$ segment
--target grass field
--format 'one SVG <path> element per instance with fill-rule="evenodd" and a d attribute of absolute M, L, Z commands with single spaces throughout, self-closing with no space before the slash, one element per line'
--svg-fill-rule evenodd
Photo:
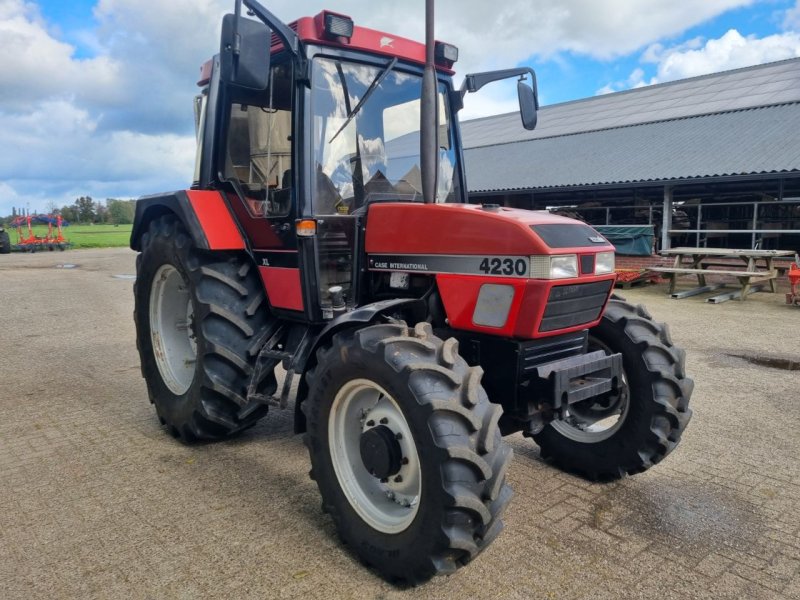
<path fill-rule="evenodd" d="M 129 244 L 132 225 L 107 225 L 73 225 L 63 228 L 63 235 L 71 244 L 71 248 L 89 248 L 122 247 Z M 43 237 L 47 235 L 47 226 L 37 225 L 33 227 L 34 236 Z M 18 237 L 15 229 L 7 228 L 13 245 L 18 243 Z M 27 229 L 23 229 L 23 234 L 27 236 Z"/>

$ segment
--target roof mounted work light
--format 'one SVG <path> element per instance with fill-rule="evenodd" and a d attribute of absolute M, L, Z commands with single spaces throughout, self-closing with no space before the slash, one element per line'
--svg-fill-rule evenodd
<path fill-rule="evenodd" d="M 333 37 L 343 37 L 349 39 L 352 37 L 354 28 L 354 22 L 350 17 L 329 12 L 324 12 L 324 30 L 326 35 Z"/>
<path fill-rule="evenodd" d="M 437 64 L 444 63 L 448 63 L 450 67 L 457 61 L 459 52 L 457 47 L 453 45 L 437 41 L 435 44 L 435 61 Z"/>

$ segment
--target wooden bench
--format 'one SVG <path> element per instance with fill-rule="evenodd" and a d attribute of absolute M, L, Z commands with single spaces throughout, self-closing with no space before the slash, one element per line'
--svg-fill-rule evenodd
<path fill-rule="evenodd" d="M 753 271 L 731 270 L 721 270 L 698 268 L 686 268 L 664 267 L 652 267 L 647 270 L 665 273 L 686 274 L 732 275 L 737 277 L 742 276 L 748 276 L 752 277 L 759 276 L 771 276 L 774 272 L 764 271 Z"/>
<path fill-rule="evenodd" d="M 774 291 L 775 279 L 777 276 L 777 270 L 765 271 L 727 270 L 696 268 L 666 267 L 652 267 L 650 270 L 664 274 L 670 280 L 668 292 L 671 296 L 675 291 L 677 277 L 681 275 L 696 275 L 698 279 L 698 288 L 707 288 L 706 275 L 715 275 L 733 277 L 737 278 L 741 287 L 741 299 L 743 300 L 750 291 L 752 283 L 756 282 L 769 281 L 772 291 Z"/>
<path fill-rule="evenodd" d="M 722 284 L 707 285 L 705 279 L 706 275 L 736 278 L 741 286 L 741 292 L 734 294 L 744 300 L 748 293 L 759 290 L 761 286 L 751 287 L 752 282 L 768 282 L 770 291 L 775 293 L 778 269 L 773 259 L 787 257 L 793 255 L 792 251 L 679 247 L 663 251 L 663 255 L 675 257 L 672 267 L 652 267 L 652 271 L 663 274 L 670 280 L 669 294 L 674 297 L 686 297 L 725 286 Z M 698 279 L 699 287 L 675 295 L 676 279 L 682 275 L 695 275 Z M 734 258 L 731 263 L 726 261 Z"/>

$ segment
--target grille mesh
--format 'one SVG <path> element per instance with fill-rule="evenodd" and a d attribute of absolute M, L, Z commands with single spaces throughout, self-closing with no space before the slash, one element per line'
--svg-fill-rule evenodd
<path fill-rule="evenodd" d="M 592 322 L 598 318 L 607 298 L 613 281 L 609 280 L 599 282 L 558 286 L 552 288 L 547 302 L 539 332 L 547 332 Z"/>

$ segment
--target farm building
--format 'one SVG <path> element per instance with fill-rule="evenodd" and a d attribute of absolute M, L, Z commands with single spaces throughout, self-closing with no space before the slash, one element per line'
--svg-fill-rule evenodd
<path fill-rule="evenodd" d="M 533 132 L 522 129 L 517 112 L 463 122 L 462 129 L 471 201 L 535 209 L 550 208 L 596 225 L 653 225 L 657 248 L 680 246 L 800 249 L 800 58 L 797 58 L 542 107 L 537 128 Z"/>

